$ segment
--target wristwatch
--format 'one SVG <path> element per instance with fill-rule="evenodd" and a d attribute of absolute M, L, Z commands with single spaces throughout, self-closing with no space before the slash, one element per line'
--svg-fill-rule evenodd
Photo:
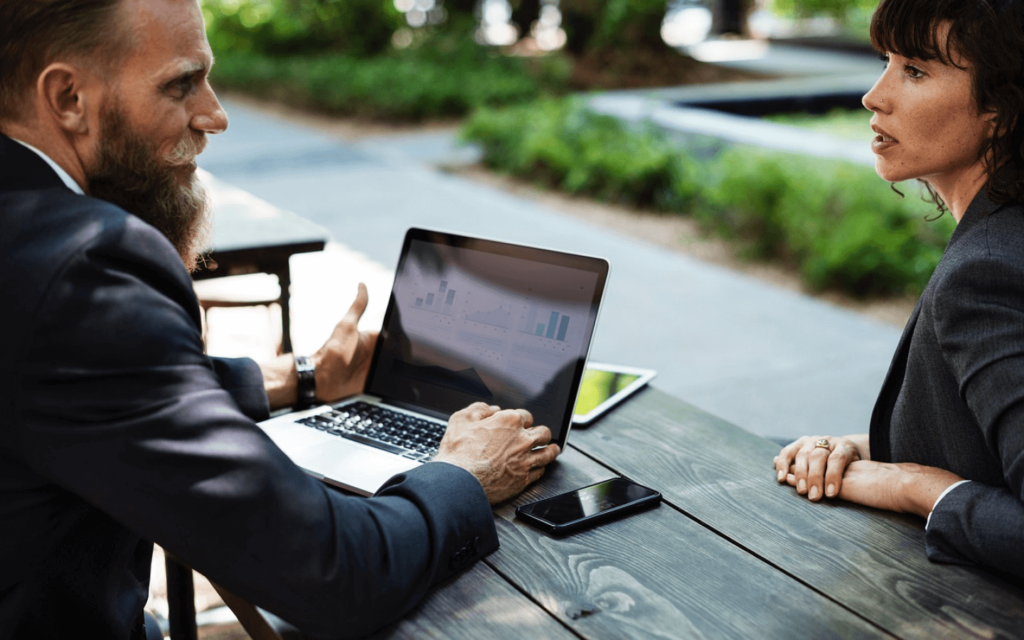
<path fill-rule="evenodd" d="M 309 357 L 303 356 L 294 356 L 298 377 L 296 409 L 302 409 L 310 407 L 317 403 L 316 393 L 315 372 L 315 367 Z"/>

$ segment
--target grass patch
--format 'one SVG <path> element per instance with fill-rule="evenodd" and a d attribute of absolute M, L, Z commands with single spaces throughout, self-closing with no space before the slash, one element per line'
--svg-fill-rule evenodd
<path fill-rule="evenodd" d="M 909 197 L 902 199 L 868 167 L 845 162 L 768 152 L 751 148 L 732 148 L 703 161 L 666 139 L 665 133 L 650 127 L 627 127 L 614 118 L 589 112 L 581 100 L 543 100 L 533 104 L 503 110 L 484 109 L 475 114 L 462 129 L 463 138 L 483 145 L 485 163 L 493 168 L 544 183 L 569 192 L 694 216 L 705 229 L 736 241 L 748 258 L 780 260 L 798 267 L 806 283 L 813 289 L 836 288 L 858 295 L 920 293 L 935 267 L 954 225 L 949 215 L 933 223 L 925 220 L 931 207 L 911 195 L 919 192 L 913 183 L 900 187 Z"/>

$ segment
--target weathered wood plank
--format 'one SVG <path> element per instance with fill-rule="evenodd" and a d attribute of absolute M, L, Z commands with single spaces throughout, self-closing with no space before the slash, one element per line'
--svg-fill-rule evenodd
<path fill-rule="evenodd" d="M 576 636 L 528 598 L 516 590 L 490 567 L 478 562 L 474 567 L 456 578 L 436 587 L 416 609 L 401 620 L 373 636 L 377 640 L 420 639 L 428 637 L 462 640 L 498 639 L 519 640 L 526 638 L 533 640 L 577 640 Z"/>
<path fill-rule="evenodd" d="M 545 478 L 517 500 L 496 510 L 502 548 L 486 560 L 572 629 L 587 638 L 704 638 L 885 637 L 884 633 L 834 603 L 754 557 L 666 505 L 563 538 L 549 536 L 514 518 L 514 506 L 615 476 L 612 472 L 570 448 L 549 469 Z"/>
<path fill-rule="evenodd" d="M 921 519 L 879 511 L 839 501 L 812 503 L 775 481 L 772 461 L 778 446 L 656 390 L 650 388 L 589 430 L 574 430 L 571 445 L 611 465 L 621 473 L 660 490 L 671 503 L 729 539 L 778 566 L 881 627 L 905 638 L 1019 638 L 1024 636 L 1024 591 L 981 569 L 929 563 L 925 555 Z"/>

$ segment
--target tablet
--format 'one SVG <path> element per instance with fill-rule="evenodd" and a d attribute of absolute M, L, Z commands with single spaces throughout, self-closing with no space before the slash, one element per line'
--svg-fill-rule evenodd
<path fill-rule="evenodd" d="M 598 363 L 587 363 L 574 410 L 573 423 L 579 425 L 589 424 L 644 386 L 657 375 L 653 370 L 617 365 Z"/>

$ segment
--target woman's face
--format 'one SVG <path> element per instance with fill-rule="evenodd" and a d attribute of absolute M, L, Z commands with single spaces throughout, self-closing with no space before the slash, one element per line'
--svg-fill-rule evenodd
<path fill-rule="evenodd" d="M 980 114 L 975 106 L 970 68 L 954 51 L 954 62 L 966 69 L 944 64 L 938 60 L 924 61 L 890 53 L 883 74 L 862 100 L 865 107 L 874 113 L 870 126 L 877 135 L 872 142 L 872 149 L 876 155 L 876 171 L 885 181 L 894 182 L 915 178 L 925 179 L 949 202 L 949 195 L 943 192 L 965 182 L 963 178 L 985 175 L 980 156 L 981 146 L 991 135 L 993 114 Z M 937 32 L 938 42 L 944 45 L 949 25 L 942 25 Z"/>

